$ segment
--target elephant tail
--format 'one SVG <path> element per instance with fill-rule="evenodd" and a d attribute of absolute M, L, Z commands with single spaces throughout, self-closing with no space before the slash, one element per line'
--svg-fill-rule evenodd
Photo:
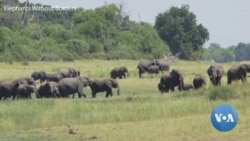
<path fill-rule="evenodd" d="M 120 89 L 118 84 L 117 86 L 117 94 L 119 97 L 120 93 Z"/>

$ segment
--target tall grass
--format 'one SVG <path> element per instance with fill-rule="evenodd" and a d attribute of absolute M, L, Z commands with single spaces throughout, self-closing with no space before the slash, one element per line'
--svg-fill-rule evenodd
<path fill-rule="evenodd" d="M 121 95 L 117 96 L 115 90 L 112 98 L 105 99 L 105 93 L 98 93 L 96 99 L 91 98 L 91 92 L 89 88 L 84 90 L 87 94 L 87 98 L 63 99 L 44 99 L 18 100 L 13 101 L 10 99 L 0 102 L 0 140 L 66 140 L 88 140 L 93 136 L 97 136 L 99 140 L 178 140 L 217 140 L 212 136 L 214 135 L 220 139 L 224 136 L 216 133 L 209 121 L 209 115 L 214 107 L 221 103 L 229 103 L 236 107 L 238 111 L 240 119 L 238 127 L 233 135 L 239 134 L 243 136 L 242 140 L 248 139 L 244 133 L 250 131 L 250 120 L 246 117 L 250 116 L 249 103 L 249 84 L 234 83 L 230 86 L 226 85 L 226 77 L 223 78 L 221 87 L 217 87 L 211 86 L 208 80 L 207 87 L 197 90 L 183 91 L 181 92 L 177 91 L 164 94 L 160 94 L 157 89 L 157 84 L 161 75 L 151 77 L 150 75 L 144 74 L 144 79 L 139 79 L 136 68 L 138 61 L 121 60 L 117 61 L 89 60 L 69 62 L 29 62 L 29 66 L 24 66 L 20 63 L 14 62 L 12 65 L 3 63 L 0 64 L 1 68 L 0 72 L 1 76 L 1 80 L 18 78 L 30 75 L 34 70 L 45 70 L 49 72 L 55 72 L 63 68 L 72 67 L 79 69 L 83 75 L 87 75 L 93 78 L 104 77 L 109 77 L 109 72 L 113 67 L 125 65 L 129 68 L 130 76 L 126 79 L 118 79 L 121 89 Z M 206 70 L 211 63 L 205 62 L 192 62 L 180 61 L 171 63 L 171 69 L 177 68 L 183 70 L 186 83 L 191 83 L 195 75 L 202 74 L 207 77 Z M 72 137 L 67 136 L 67 124 L 79 128 L 79 135 Z M 229 140 L 239 139 L 229 135 L 225 138 Z M 223 64 L 228 69 L 231 64 Z"/>

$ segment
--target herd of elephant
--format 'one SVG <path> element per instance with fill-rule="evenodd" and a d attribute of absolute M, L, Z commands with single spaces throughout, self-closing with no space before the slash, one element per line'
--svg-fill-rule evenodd
<path fill-rule="evenodd" d="M 77 93 L 79 98 L 87 96 L 83 91 L 84 87 L 90 86 L 92 93 L 92 97 L 95 98 L 98 92 L 106 92 L 106 97 L 113 96 L 112 88 L 117 88 L 117 95 L 121 94 L 118 82 L 116 78 L 123 79 L 130 75 L 126 66 L 113 68 L 110 72 L 110 78 L 98 78 L 93 80 L 89 77 L 85 76 L 81 76 L 79 71 L 73 68 L 68 68 L 52 74 L 47 73 L 44 71 L 36 71 L 32 73 L 30 77 L 21 78 L 13 80 L 7 80 L 0 82 L 0 100 L 8 98 L 31 98 L 31 94 L 35 92 L 36 98 L 52 98 L 69 97 L 69 95 L 73 95 L 72 98 L 74 98 L 74 94 Z M 165 73 L 161 76 L 160 81 L 158 84 L 158 90 L 162 93 L 168 92 L 169 90 L 174 91 L 176 86 L 180 90 L 198 89 L 206 85 L 206 80 L 205 76 L 196 76 L 193 80 L 193 84 L 184 84 L 184 79 L 183 74 L 180 70 L 176 69 L 172 69 L 169 73 Z M 145 60 L 138 63 L 137 67 L 139 74 L 139 78 L 142 78 L 142 74 L 147 73 L 157 73 L 165 71 L 169 71 L 170 67 L 168 62 L 160 60 Z M 247 73 L 250 72 L 250 64 L 242 64 L 230 68 L 227 73 L 228 84 L 232 84 L 232 81 L 241 80 L 243 83 L 246 82 Z M 224 67 L 220 64 L 213 64 L 208 68 L 207 73 L 209 77 L 212 84 L 216 86 L 221 85 L 221 79 L 224 74 Z M 41 84 L 37 89 L 35 83 L 38 79 Z"/>
<path fill-rule="evenodd" d="M 184 81 L 183 72 L 177 69 L 173 69 L 170 73 L 166 73 L 161 76 L 160 81 L 158 84 L 158 88 L 161 93 L 164 93 L 170 91 L 168 90 L 174 91 L 174 90 L 176 86 L 180 90 L 198 89 L 206 85 L 206 80 L 205 76 L 201 75 L 199 76 L 195 76 L 195 78 L 193 78 L 193 84 L 185 84 Z M 164 61 L 156 60 L 147 60 L 145 61 L 141 61 L 137 66 L 137 67 L 139 71 L 139 77 L 141 78 L 143 73 L 147 72 L 150 73 L 157 73 L 160 71 L 168 71 L 170 67 L 168 63 Z M 244 84 L 246 81 L 247 73 L 250 72 L 250 64 L 239 64 L 241 65 L 230 67 L 227 73 L 227 84 L 231 84 L 233 80 L 234 81 L 241 80 Z M 224 73 L 224 69 L 222 65 L 220 64 L 212 64 L 207 70 L 207 74 L 212 84 L 216 86 L 221 85 L 221 78 L 223 77 Z"/>
<path fill-rule="evenodd" d="M 35 92 L 36 98 L 53 98 L 68 97 L 72 94 L 74 99 L 74 94 L 77 93 L 79 98 L 82 97 L 86 97 L 86 95 L 83 91 L 84 87 L 90 86 L 92 93 L 92 97 L 94 98 L 96 97 L 96 93 L 101 92 L 106 92 L 106 97 L 112 96 L 112 88 L 117 88 L 117 93 L 119 96 L 119 86 L 118 82 L 114 79 L 110 78 L 98 78 L 94 80 L 88 77 L 84 76 L 80 76 L 80 72 L 77 70 L 72 68 L 68 68 L 53 74 L 49 74 L 44 71 L 36 71 L 32 73 L 30 77 L 21 78 L 13 80 L 7 80 L 0 82 L 0 100 L 4 100 L 7 98 L 13 98 L 11 99 L 20 98 L 31 98 L 31 94 Z M 40 80 L 40 85 L 37 89 L 35 80 Z"/>
<path fill-rule="evenodd" d="M 173 69 L 169 74 L 165 74 L 161 76 L 160 82 L 158 84 L 158 88 L 161 93 L 168 92 L 169 90 L 174 91 L 175 86 L 176 87 L 180 90 L 198 89 L 206 85 L 206 80 L 205 76 L 201 75 L 199 76 L 195 76 L 195 78 L 193 78 L 193 84 L 185 84 L 184 82 L 184 78 L 182 72 L 179 70 Z M 241 80 L 243 84 L 244 83 L 246 82 L 247 74 L 250 70 L 250 64 L 239 64 L 241 65 L 231 67 L 227 72 L 227 84 L 231 84 L 233 82 L 231 81 L 236 81 Z M 221 85 L 221 80 L 224 74 L 224 69 L 222 65 L 220 64 L 212 64 L 207 70 L 207 75 L 208 75 L 211 82 L 214 86 L 218 86 Z"/>

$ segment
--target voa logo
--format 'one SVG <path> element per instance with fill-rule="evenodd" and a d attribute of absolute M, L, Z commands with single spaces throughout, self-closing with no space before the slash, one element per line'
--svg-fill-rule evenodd
<path fill-rule="evenodd" d="M 231 130 L 237 125 L 238 121 L 238 115 L 236 110 L 235 109 L 235 108 L 228 104 L 221 104 L 214 108 L 211 114 L 211 122 L 214 127 L 218 130 L 222 132 L 230 131 Z"/>
<path fill-rule="evenodd" d="M 223 122 L 221 121 L 228 122 L 234 122 L 234 119 L 232 114 L 226 114 L 228 115 L 220 114 L 216 114 L 214 115 L 215 117 L 217 122 Z"/>

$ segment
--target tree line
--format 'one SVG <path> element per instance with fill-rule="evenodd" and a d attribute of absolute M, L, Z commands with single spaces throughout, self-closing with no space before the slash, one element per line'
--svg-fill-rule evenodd
<path fill-rule="evenodd" d="M 86 9 L 78 8 L 73 10 L 63 11 L 19 11 L 13 12 L 9 11 L 4 11 L 4 6 L 1 6 L 1 13 L 0 18 L 1 22 L 0 33 L 0 61 L 7 61 L 40 60 L 58 60 L 71 61 L 75 59 L 93 58 L 104 59 L 119 59 L 162 58 L 164 55 L 169 53 L 169 47 L 160 37 L 151 24 L 143 22 L 137 22 L 130 20 L 128 15 L 124 14 L 120 6 L 113 4 L 109 4 L 93 9 Z M 11 6 L 33 6 L 31 5 L 51 7 L 47 5 L 35 4 L 25 2 L 21 3 L 17 1 L 9 1 L 1 0 L 1 5 L 6 5 Z"/>
<path fill-rule="evenodd" d="M 243 61 L 250 60 L 250 55 L 249 57 L 250 51 L 250 43 L 239 43 L 239 44 L 235 46 L 231 46 L 226 48 L 225 47 L 221 47 L 220 45 L 216 43 L 212 43 L 208 48 L 205 48 L 204 55 L 203 53 L 202 59 L 208 61 L 213 60 L 217 62 L 226 62 L 239 61 Z"/>
<path fill-rule="evenodd" d="M 68 61 L 72 61 L 76 59 L 90 59 L 92 58 L 99 59 L 159 59 L 166 55 L 171 54 L 177 56 L 181 59 L 190 60 L 199 60 L 201 59 L 208 60 L 212 59 L 223 62 L 243 59 L 242 56 L 238 56 L 234 53 L 239 51 L 245 53 L 245 47 L 230 49 L 235 51 L 232 56 L 229 47 L 227 52 L 221 53 L 228 56 L 224 58 L 214 56 L 213 47 L 207 49 L 203 48 L 204 43 L 209 39 L 209 31 L 201 24 L 197 24 L 196 18 L 195 14 L 189 11 L 189 6 L 184 4 L 181 8 L 173 7 L 166 11 L 158 14 L 155 21 L 155 25 L 140 21 L 136 22 L 130 19 L 129 15 L 124 8 L 124 4 L 106 4 L 100 7 L 93 9 L 88 9 L 78 8 L 71 10 L 60 11 L 52 10 L 45 11 L 33 10 L 26 10 L 10 11 L 5 9 L 6 6 L 11 7 L 11 6 L 28 7 L 36 6 L 52 8 L 48 5 L 30 3 L 27 1 L 22 3 L 17 0 L 0 0 L 0 61 L 5 61 L 9 62 L 16 61 L 38 61 L 36 60 L 53 61 L 61 60 Z"/>

